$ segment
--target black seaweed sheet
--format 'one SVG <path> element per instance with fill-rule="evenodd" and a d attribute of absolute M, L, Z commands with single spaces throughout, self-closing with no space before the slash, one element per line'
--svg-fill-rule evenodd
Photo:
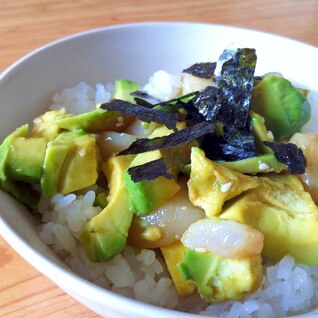
<path fill-rule="evenodd" d="M 130 95 L 134 97 L 135 102 L 139 105 L 146 107 L 151 108 L 157 104 L 161 101 L 157 98 L 153 96 L 148 94 L 147 92 L 141 91 L 134 91 L 136 92 L 132 92 Z"/>
<path fill-rule="evenodd" d="M 217 101 L 217 105 L 220 105 L 220 111 L 219 118 L 225 125 L 230 124 L 237 128 L 242 128 L 246 126 L 250 107 L 251 95 L 252 90 L 257 57 L 256 56 L 255 49 L 245 48 L 234 50 L 236 51 L 226 50 L 222 54 L 218 63 L 222 64 L 220 74 L 217 74 L 215 80 L 219 89 Z"/>
<path fill-rule="evenodd" d="M 202 119 L 210 122 L 215 123 L 220 109 L 222 105 L 216 103 L 218 96 L 218 88 L 212 86 L 208 86 L 207 88 L 202 91 L 197 93 L 192 100 L 188 103 L 189 107 L 184 108 L 190 112 L 188 113 L 194 115 L 196 110 L 202 117 Z M 197 115 L 194 117 L 197 118 Z"/>
<path fill-rule="evenodd" d="M 216 66 L 216 62 L 207 62 L 205 63 L 197 63 L 184 70 L 183 69 L 183 73 L 187 73 L 199 78 L 208 79 L 213 77 Z"/>
<path fill-rule="evenodd" d="M 175 114 L 167 111 L 157 110 L 138 105 L 125 101 L 117 99 L 114 99 L 108 103 L 101 104 L 101 108 L 112 111 L 116 111 L 120 112 L 123 116 L 135 116 L 141 120 L 147 122 L 156 122 L 162 124 L 164 124 L 167 128 L 176 130 L 176 125 L 179 117 Z"/>
<path fill-rule="evenodd" d="M 206 122 L 202 122 L 191 126 L 177 131 L 169 135 L 160 137 L 156 137 L 151 139 L 145 138 L 138 139 L 134 142 L 126 149 L 117 154 L 117 156 L 124 155 L 132 154 L 136 154 L 159 149 L 164 149 L 171 148 L 177 145 L 181 144 L 185 144 L 200 137 L 210 133 L 214 133 L 215 125 L 212 123 Z"/>
<path fill-rule="evenodd" d="M 223 124 L 223 135 L 218 137 L 216 136 L 207 136 L 201 146 L 211 160 L 224 160 L 231 161 L 240 160 L 256 156 L 255 140 L 249 117 L 251 94 L 256 63 L 256 55 L 254 49 L 246 49 L 229 50 L 225 50 L 218 61 L 215 80 L 218 85 L 218 90 L 216 94 L 213 98 L 208 99 L 209 107 L 205 107 L 206 113 L 204 117 L 208 120 L 214 120 L 215 118 Z"/>
<path fill-rule="evenodd" d="M 167 171 L 169 167 L 168 167 L 164 160 L 164 158 L 160 158 L 150 162 L 137 166 L 129 168 L 128 172 L 133 182 L 139 182 L 143 180 L 149 180 L 147 181 L 153 180 L 161 176 L 166 178 L 168 179 L 172 179 L 175 177 Z"/>
<path fill-rule="evenodd" d="M 279 162 L 286 164 L 291 174 L 302 174 L 305 172 L 306 164 L 306 159 L 301 149 L 296 146 L 295 144 L 289 143 L 285 144 L 281 143 L 277 143 L 273 142 L 265 141 L 264 144 L 272 149 L 276 158 Z"/>

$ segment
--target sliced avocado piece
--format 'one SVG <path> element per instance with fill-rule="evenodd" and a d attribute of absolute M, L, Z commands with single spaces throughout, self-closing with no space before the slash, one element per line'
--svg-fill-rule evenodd
<path fill-rule="evenodd" d="M 55 139 L 49 142 L 47 148 L 44 160 L 43 173 L 41 180 L 41 185 L 43 193 L 46 197 L 51 197 L 58 193 L 66 194 L 95 184 L 98 176 L 98 159 L 96 142 L 93 134 L 86 133 L 82 130 L 76 130 L 71 132 L 63 132 Z"/>
<path fill-rule="evenodd" d="M 184 253 L 189 249 L 184 246 L 180 241 L 178 241 L 166 247 L 161 247 L 160 249 L 162 253 L 166 263 L 169 272 L 172 278 L 178 294 L 182 296 L 186 296 L 192 294 L 195 289 L 195 285 L 193 281 L 189 280 L 184 280 L 182 275 L 179 270 L 177 264 L 184 262 Z"/>
<path fill-rule="evenodd" d="M 180 190 L 180 186 L 178 184 L 175 179 L 168 179 L 164 177 L 159 177 L 153 180 L 144 180 L 135 183 L 131 178 L 128 172 L 125 172 L 124 183 L 129 195 L 129 206 L 132 211 L 138 215 L 146 215 L 151 212 L 158 208 L 166 202 L 176 194 Z M 162 156 L 159 150 L 149 152 L 137 155 L 131 163 L 130 167 L 136 166 L 161 158 Z"/>
<path fill-rule="evenodd" d="M 76 115 L 67 115 L 56 119 L 55 123 L 58 127 L 62 129 L 70 130 L 82 129 L 88 132 L 94 133 L 98 133 L 104 131 L 121 131 L 130 124 L 133 122 L 133 118 L 129 117 L 125 117 L 121 116 L 119 112 L 106 110 L 104 109 L 99 108 L 82 114 Z M 139 85 L 138 83 L 122 79 L 124 80 L 117 80 L 115 84 L 115 89 L 114 98 L 125 100 L 134 103 L 133 97 L 129 94 L 139 89 Z"/>
<path fill-rule="evenodd" d="M 256 291 L 261 286 L 263 273 L 261 256 L 257 256 L 249 258 L 238 259 L 230 258 L 225 258 L 209 252 L 198 252 L 193 250 L 189 250 L 184 253 L 184 263 L 178 267 L 182 270 L 182 275 L 186 277 L 190 277 L 195 283 L 202 298 L 209 303 L 230 300 L 241 300 L 247 295 Z"/>
<path fill-rule="evenodd" d="M 89 112 L 84 113 L 77 115 L 67 115 L 59 118 L 55 120 L 55 123 L 59 128 L 71 131 L 73 130 L 82 129 L 88 132 L 94 133 L 98 133 L 104 131 L 120 131 L 129 124 L 131 123 L 131 119 L 127 117 L 123 118 L 118 112 L 101 109 L 98 108 Z"/>
<path fill-rule="evenodd" d="M 28 125 L 26 124 L 18 128 L 4 139 L 4 140 L 0 146 L 0 179 L 1 181 L 5 181 L 7 177 L 6 174 L 6 165 L 7 159 L 10 149 L 12 142 L 16 137 L 26 137 L 28 133 Z"/>
<path fill-rule="evenodd" d="M 128 172 L 125 175 L 125 185 L 129 194 L 130 208 L 138 215 L 143 216 L 157 209 L 175 195 L 180 189 L 180 187 L 175 179 L 168 179 L 163 177 L 159 177 L 150 181 L 144 180 L 134 183 Z M 191 147 L 198 144 L 194 141 L 187 144 L 178 146 L 167 150 L 159 150 L 138 154 L 131 163 L 131 167 L 140 165 L 164 157 L 166 163 L 169 167 L 169 172 L 175 176 L 177 176 L 183 166 L 190 162 L 190 157 Z M 170 130 L 164 126 L 161 126 L 154 130 L 152 134 L 148 138 L 152 138 L 171 134 L 174 130 Z M 177 128 L 181 129 L 185 127 L 185 123 L 177 123 Z"/>
<path fill-rule="evenodd" d="M 261 154 L 273 153 L 271 149 L 269 147 L 265 146 L 263 142 L 266 141 L 270 141 L 270 142 L 274 141 L 272 133 L 268 131 L 265 125 L 265 119 L 261 116 L 255 112 L 251 111 L 249 115 L 251 120 L 253 132 L 254 133 L 257 152 Z"/>
<path fill-rule="evenodd" d="M 113 98 L 115 99 L 119 99 L 130 102 L 131 103 L 135 103 L 134 97 L 130 95 L 132 94 L 131 93 L 139 90 L 140 89 L 140 85 L 136 82 L 125 79 L 119 79 L 121 80 L 116 80 L 115 85 L 115 90 Z"/>
<path fill-rule="evenodd" d="M 60 132 L 60 127 L 53 122 L 58 118 L 66 115 L 66 111 L 63 107 L 59 110 L 49 111 L 44 113 L 44 114 L 34 119 L 33 123 L 34 123 L 31 133 L 31 137 L 36 137 L 40 138 L 43 137 L 49 140 L 51 140 L 55 139 Z"/>
<path fill-rule="evenodd" d="M 251 109 L 265 118 L 267 127 L 273 134 L 276 140 L 281 140 L 289 138 L 296 132 L 300 131 L 303 125 L 310 119 L 311 111 L 310 105 L 306 97 L 287 80 L 282 77 L 273 75 L 269 75 L 259 82 L 252 90 Z"/>
<path fill-rule="evenodd" d="M 109 189 L 108 204 L 104 210 L 90 221 L 80 236 L 81 243 L 89 259 L 98 262 L 107 261 L 119 254 L 125 248 L 129 228 L 133 217 L 133 213 L 129 208 L 129 201 L 127 189 L 123 185 L 124 175 L 131 162 L 131 156 L 123 156 L 117 157 L 113 156 L 101 167 L 108 181 Z"/>
<path fill-rule="evenodd" d="M 43 164 L 46 148 L 48 142 L 46 138 L 33 138 L 17 137 L 13 139 L 11 144 L 7 159 L 6 167 L 7 173 L 13 181 L 14 180 L 21 181 L 31 183 L 38 183 L 42 177 L 43 171 Z"/>
<path fill-rule="evenodd" d="M 259 182 L 257 178 L 233 171 L 214 162 L 205 157 L 204 150 L 194 147 L 193 146 L 191 154 L 191 171 L 190 178 L 188 182 L 189 196 L 190 201 L 196 206 L 201 207 L 205 212 L 208 217 L 219 215 L 221 213 L 223 204 L 228 200 L 238 195 L 247 190 L 255 188 L 259 186 Z"/>
<path fill-rule="evenodd" d="M 279 260 L 286 255 L 290 255 L 294 257 L 297 263 L 312 265 L 318 265 L 318 238 L 317 234 L 318 222 L 318 210 L 309 193 L 305 192 L 303 187 L 297 176 L 289 175 L 270 174 L 266 177 L 260 177 L 261 185 L 257 188 L 251 190 L 234 202 L 221 214 L 221 218 L 232 219 L 252 226 L 264 234 L 264 248 L 262 254 L 271 258 Z"/>
<path fill-rule="evenodd" d="M 8 192 L 15 198 L 20 202 L 30 208 L 32 212 L 37 212 L 37 207 L 40 197 L 38 193 L 31 188 L 28 184 L 21 182 L 15 182 L 11 180 L 6 171 L 6 167 L 9 151 L 10 153 L 10 147 L 14 139 L 18 137 L 26 137 L 28 133 L 28 126 L 27 124 L 18 128 L 8 136 L 4 140 L 0 146 L 0 183 L 1 187 L 4 191 Z"/>
<path fill-rule="evenodd" d="M 235 161 L 217 161 L 218 164 L 224 167 L 234 171 L 241 172 L 241 173 L 254 175 L 258 173 L 267 172 L 271 172 L 273 171 L 277 173 L 287 169 L 287 167 L 285 164 L 278 161 L 277 160 L 274 154 L 266 154 L 246 159 Z"/>

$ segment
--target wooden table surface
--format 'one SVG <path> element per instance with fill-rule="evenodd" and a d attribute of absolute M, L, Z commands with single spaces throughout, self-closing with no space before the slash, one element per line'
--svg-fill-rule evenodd
<path fill-rule="evenodd" d="M 91 0 L 64 1 L 60 0 L 0 0 L 0 72 L 25 54 L 49 42 L 71 34 L 94 28 L 116 24 L 147 21 L 193 21 L 232 25 L 255 29 L 278 34 L 318 46 L 318 0 L 221 0 Z M 0 237 L 0 317 L 98 317 L 94 313 L 79 304 L 26 262 Z"/>

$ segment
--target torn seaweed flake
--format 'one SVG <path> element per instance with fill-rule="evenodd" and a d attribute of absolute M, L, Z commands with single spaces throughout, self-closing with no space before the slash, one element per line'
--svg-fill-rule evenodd
<path fill-rule="evenodd" d="M 106 110 L 117 111 L 126 116 L 136 116 L 141 120 L 147 122 L 156 122 L 162 124 L 164 124 L 167 128 L 176 130 L 176 125 L 179 117 L 175 114 L 167 111 L 157 110 L 138 105 L 125 101 L 117 99 L 114 99 L 108 103 L 101 104 L 101 108 Z"/>
<path fill-rule="evenodd" d="M 175 132 L 169 135 L 160 137 L 156 137 L 151 139 L 145 138 L 138 139 L 134 142 L 126 149 L 117 154 L 117 156 L 124 155 L 132 154 L 136 154 L 159 149 L 165 149 L 170 148 L 176 146 L 180 144 L 185 144 L 200 137 L 210 133 L 214 133 L 215 126 L 213 123 L 205 122 L 205 121 L 194 125 Z"/>
<path fill-rule="evenodd" d="M 152 104 L 146 100 L 143 99 L 138 97 L 134 97 L 134 100 L 136 104 L 141 106 L 149 108 L 153 108 L 154 104 Z"/>
<path fill-rule="evenodd" d="M 255 146 L 254 137 L 252 130 L 250 120 L 247 126 L 241 129 L 238 129 L 232 126 L 223 127 L 223 136 L 216 136 L 211 134 L 204 136 L 201 146 L 205 152 L 207 157 L 212 160 L 219 160 L 232 161 L 241 160 L 257 156 L 256 155 L 256 150 Z"/>
<path fill-rule="evenodd" d="M 134 99 L 139 101 L 143 101 L 149 105 L 149 107 L 153 106 L 161 102 L 160 99 L 157 98 L 151 95 L 146 92 L 142 91 L 134 91 L 136 92 L 132 92 L 130 95 L 134 97 Z M 137 104 L 139 104 L 138 102 Z M 143 104 L 142 106 L 144 106 Z"/>
<path fill-rule="evenodd" d="M 256 152 L 255 139 L 252 127 L 252 123 L 249 118 L 245 127 L 241 128 L 234 127 L 234 125 L 229 124 L 223 127 L 224 135 L 223 133 L 224 141 L 220 143 L 220 147 L 223 149 L 224 159 L 229 161 L 246 159 L 256 156 Z"/>
<path fill-rule="evenodd" d="M 164 158 L 160 158 L 155 160 L 154 160 L 141 165 L 135 166 L 128 169 L 128 172 L 133 182 L 139 182 L 143 180 L 153 180 L 161 176 L 166 178 L 168 179 L 172 179 L 175 177 L 167 171 L 169 168 L 164 160 Z"/>
<path fill-rule="evenodd" d="M 184 70 L 183 69 L 183 73 L 187 73 L 199 78 L 208 79 L 213 77 L 216 66 L 216 62 L 207 62 L 205 63 L 197 63 Z"/>
<path fill-rule="evenodd" d="M 278 143 L 266 141 L 263 141 L 264 144 L 272 149 L 277 160 L 282 163 L 286 164 L 291 174 L 301 174 L 305 173 L 306 163 L 306 159 L 301 149 L 296 146 L 295 144 L 289 143 L 283 144 L 285 143 Z"/>
<path fill-rule="evenodd" d="M 223 54 L 222 54 L 218 63 L 221 65 L 221 69 L 217 75 L 215 80 L 219 89 L 217 101 L 217 107 L 220 107 L 219 119 L 226 125 L 230 123 L 239 128 L 245 127 L 246 125 L 250 108 L 251 94 L 253 86 L 254 75 L 256 63 L 256 56 L 255 49 L 244 48 L 233 51 L 229 51 L 225 50 Z M 217 69 L 219 69 L 219 65 L 217 65 Z"/>
<path fill-rule="evenodd" d="M 209 86 L 200 92 L 198 92 L 190 102 L 190 107 L 186 108 L 189 112 L 189 108 L 193 107 L 197 110 L 199 114 L 201 114 L 204 119 L 205 120 L 213 123 L 216 122 L 217 117 L 220 109 L 222 105 L 220 104 L 216 104 L 218 93 L 218 88 L 211 86 Z M 193 111 L 192 109 L 192 113 L 196 113 Z"/>

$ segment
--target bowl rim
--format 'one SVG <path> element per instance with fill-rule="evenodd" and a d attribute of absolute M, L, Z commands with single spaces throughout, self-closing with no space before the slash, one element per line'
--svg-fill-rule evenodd
<path fill-rule="evenodd" d="M 186 313 L 149 304 L 130 298 L 123 296 L 99 286 L 83 278 L 77 274 L 52 260 L 46 255 L 24 241 L 20 235 L 18 235 L 2 217 L 0 209 L 0 234 L 16 252 L 35 268 L 56 284 L 54 277 L 63 275 L 64 279 L 63 286 L 58 286 L 65 290 L 64 285 L 69 283 L 74 290 L 78 291 L 81 296 L 85 297 L 85 294 L 91 294 L 100 303 L 110 302 L 114 305 L 110 308 L 122 309 L 129 306 L 129 311 L 135 314 L 140 314 L 144 315 L 148 313 L 149 317 L 154 315 L 159 318 L 167 317 L 170 313 L 174 317 L 202 317 L 196 314 Z M 149 22 L 143 22 L 120 24 L 96 28 L 72 34 L 50 42 L 33 50 L 17 60 L 0 74 L 0 84 L 8 78 L 14 72 L 28 62 L 29 59 L 45 51 L 54 46 L 83 37 L 98 33 L 109 32 L 116 30 L 122 30 L 131 28 L 162 27 L 174 26 L 179 27 L 195 27 L 202 26 L 227 30 L 237 30 L 248 33 L 260 34 L 260 35 L 273 37 L 312 49 L 318 50 L 314 45 L 283 36 L 263 31 L 229 25 L 198 22 L 177 21 L 173 22 L 163 21 L 151 21 Z M 314 318 L 316 316 L 305 316 Z M 301 316 L 291 316 L 295 318 Z"/>

